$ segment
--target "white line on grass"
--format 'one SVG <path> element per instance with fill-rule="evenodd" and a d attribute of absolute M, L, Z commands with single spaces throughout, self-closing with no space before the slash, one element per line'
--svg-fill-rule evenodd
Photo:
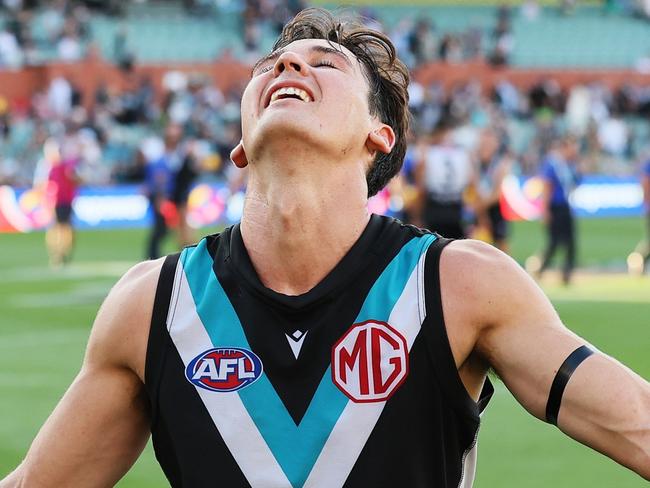
<path fill-rule="evenodd" d="M 20 348 L 33 348 L 39 344 L 47 344 L 49 347 L 57 345 L 71 344 L 77 342 L 85 342 L 89 333 L 89 329 L 77 329 L 69 328 L 67 329 L 59 329 L 18 332 L 3 334 L 0 343 L 0 350 L 12 350 Z"/>
<path fill-rule="evenodd" d="M 9 306 L 15 308 L 53 308 L 80 305 L 96 304 L 102 300 L 109 292 L 111 285 L 103 281 L 97 281 L 89 283 L 80 283 L 63 292 L 57 292 L 49 293 L 45 292 L 16 294 L 10 297 L 8 301 Z"/>
<path fill-rule="evenodd" d="M 72 280 L 76 280 L 82 278 L 87 278 L 104 277 L 117 278 L 123 275 L 134 263 L 129 261 L 95 261 L 91 262 L 84 262 L 74 263 L 60 269 L 52 269 L 46 266 L 23 267 L 19 268 L 3 270 L 2 274 L 4 282 L 20 282 L 43 281 Z"/>

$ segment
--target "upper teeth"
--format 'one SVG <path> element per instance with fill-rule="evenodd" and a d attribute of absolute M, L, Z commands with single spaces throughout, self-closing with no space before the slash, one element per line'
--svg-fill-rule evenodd
<path fill-rule="evenodd" d="M 311 102 L 312 100 L 308 93 L 301 89 L 293 87 L 283 87 L 273 92 L 272 97 L 271 95 L 270 103 L 272 103 L 278 99 L 282 95 L 295 95 L 299 97 L 302 101 L 307 102 Z"/>

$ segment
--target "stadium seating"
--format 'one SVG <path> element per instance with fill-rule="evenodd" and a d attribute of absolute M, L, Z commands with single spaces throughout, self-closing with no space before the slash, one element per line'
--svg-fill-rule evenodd
<path fill-rule="evenodd" d="M 523 67 L 596 67 L 619 68 L 632 67 L 639 58 L 650 54 L 650 37 L 644 22 L 619 13 L 606 15 L 600 7 L 584 6 L 571 16 L 562 17 L 555 8 L 544 7 L 535 21 L 527 20 L 515 9 L 512 24 L 515 41 L 511 64 Z M 236 54 L 241 54 L 241 21 L 238 13 L 212 10 L 207 16 L 188 16 L 179 5 L 132 5 L 123 22 L 96 15 L 91 22 L 93 36 L 106 58 L 112 59 L 115 34 L 122 25 L 128 31 L 128 43 L 140 62 L 169 61 L 208 61 L 213 59 L 225 48 L 232 48 Z M 457 6 L 439 5 L 429 6 L 373 6 L 373 10 L 390 30 L 396 19 L 429 17 L 433 20 L 438 32 L 462 32 L 473 26 L 482 29 L 484 46 L 489 47 L 495 20 L 496 7 L 482 6 Z M 268 31 L 262 33 L 262 48 L 269 48 L 275 34 Z"/>

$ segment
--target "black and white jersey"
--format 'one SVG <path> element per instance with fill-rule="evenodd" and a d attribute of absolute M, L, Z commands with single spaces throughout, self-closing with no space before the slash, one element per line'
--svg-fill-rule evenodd
<path fill-rule="evenodd" d="M 442 317 L 438 267 L 441 250 L 448 240 L 386 217 L 373 216 L 360 238 L 330 273 L 315 288 L 300 296 L 287 296 L 268 289 L 260 281 L 245 250 L 238 225 L 200 241 L 197 245 L 165 259 L 156 295 L 146 361 L 145 382 L 151 405 L 153 443 L 157 457 L 172 487 L 253 487 L 257 488 L 338 487 L 470 487 L 472 482 L 480 411 L 492 392 L 489 383 L 478 406 L 467 394 L 457 372 Z"/>
<path fill-rule="evenodd" d="M 424 182 L 429 199 L 433 200 L 439 203 L 448 204 L 460 203 L 462 201 L 463 193 L 470 182 L 472 174 L 471 162 L 467 151 L 461 147 L 449 145 L 435 145 L 430 147 L 425 151 L 424 168 Z"/>

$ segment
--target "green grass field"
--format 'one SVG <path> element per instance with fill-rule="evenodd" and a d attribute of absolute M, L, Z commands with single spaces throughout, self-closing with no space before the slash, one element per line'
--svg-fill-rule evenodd
<path fill-rule="evenodd" d="M 0 410 L 0 478 L 10 471 L 25 453 L 31 440 L 78 370 L 93 317 L 102 299 L 119 276 L 142 256 L 145 232 L 138 230 L 124 231 L 79 232 L 75 261 L 66 269 L 55 271 L 48 269 L 42 234 L 0 235 Z M 563 288 L 550 276 L 542 283 L 566 324 L 604 351 L 614 355 L 646 378 L 650 378 L 650 277 L 634 278 L 608 270 L 623 270 L 627 256 L 642 235 L 642 222 L 632 219 L 581 221 L 580 263 L 591 271 L 579 274 L 572 288 Z M 641 479 L 603 457 L 566 438 L 558 431 L 529 416 L 512 398 L 499 382 L 496 395 L 486 413 L 479 441 L 479 462 L 476 488 L 584 487 L 629 488 L 648 486 Z M 117 486 L 139 488 L 168 486 L 148 447 L 141 459 Z M 542 231 L 537 223 L 520 223 L 513 227 L 513 254 L 519 263 L 542 246 Z M 598 268 L 609 272 L 590 272 Z"/>

